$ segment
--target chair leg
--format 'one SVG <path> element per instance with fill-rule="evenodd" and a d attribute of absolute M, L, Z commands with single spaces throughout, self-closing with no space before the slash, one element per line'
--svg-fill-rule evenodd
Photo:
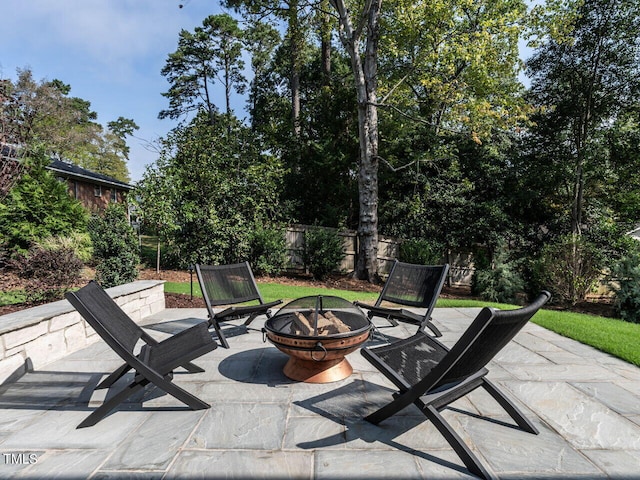
<path fill-rule="evenodd" d="M 393 318 L 391 317 L 387 317 L 387 321 L 394 327 L 399 325 L 397 321 Z"/>
<path fill-rule="evenodd" d="M 490 479 L 492 476 L 464 442 L 437 410 L 434 406 L 429 405 L 424 408 L 423 412 L 445 438 L 470 472 L 484 479 Z"/>
<path fill-rule="evenodd" d="M 259 314 L 257 313 L 253 313 L 249 315 L 247 319 L 244 323 L 245 326 L 249 325 Z"/>
<path fill-rule="evenodd" d="M 538 430 L 528 418 L 521 412 L 511 400 L 498 389 L 495 385 L 485 378 L 483 380 L 482 387 L 496 400 L 518 425 L 521 429 L 529 433 L 538 434 Z"/>
<path fill-rule="evenodd" d="M 213 319 L 210 319 L 209 322 L 210 326 L 213 326 L 215 330 L 219 340 L 222 347 L 229 349 L 230 348 L 228 343 L 217 320 Z"/>
<path fill-rule="evenodd" d="M 388 418 L 392 416 L 413 403 L 411 399 L 403 394 L 394 394 L 394 400 L 381 408 L 365 417 L 364 420 L 376 425 Z"/>
<path fill-rule="evenodd" d="M 181 366 L 190 373 L 202 373 L 206 371 L 202 368 L 190 362 L 189 362 L 182 365 Z"/>
<path fill-rule="evenodd" d="M 429 320 L 422 326 L 421 325 L 421 330 L 425 331 L 424 330 L 425 327 L 430 329 L 436 338 L 437 337 L 442 337 L 442 334 L 440 330 Z"/>
<path fill-rule="evenodd" d="M 165 378 L 152 379 L 153 384 L 187 405 L 194 410 L 198 410 L 210 408 L 210 405 L 204 402 L 195 396 Z"/>
<path fill-rule="evenodd" d="M 106 416 L 117 406 L 127 398 L 146 386 L 149 382 L 143 378 L 143 381 L 134 381 L 99 407 L 82 422 L 76 427 L 77 429 L 92 426 L 96 424 Z"/>
<path fill-rule="evenodd" d="M 97 386 L 96 386 L 95 390 L 108 388 L 112 385 L 123 376 L 133 367 L 126 363 L 117 369 L 107 377 Z"/>

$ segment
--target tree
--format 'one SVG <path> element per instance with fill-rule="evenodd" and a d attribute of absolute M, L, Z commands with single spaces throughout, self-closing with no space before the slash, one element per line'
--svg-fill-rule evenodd
<path fill-rule="evenodd" d="M 585 215 L 602 184 L 602 179 L 611 173 L 610 153 L 606 138 L 624 116 L 631 111 L 637 111 L 640 92 L 640 65 L 638 61 L 640 54 L 640 4 L 632 0 L 586 0 L 567 2 L 562 9 L 553 14 L 568 21 L 568 31 L 560 37 L 554 30 L 546 32 L 545 41 L 526 65 L 532 80 L 531 99 L 541 110 L 536 120 L 537 126 L 532 132 L 532 153 L 554 174 L 563 202 L 567 207 L 570 233 L 580 237 L 586 225 L 593 222 Z"/>
<path fill-rule="evenodd" d="M 91 102 L 75 97 L 69 97 L 71 87 L 56 79 L 51 81 L 43 80 L 39 82 L 35 80 L 30 69 L 18 70 L 18 77 L 15 83 L 5 80 L 3 86 L 2 114 L 8 119 L 3 122 L 11 124 L 11 128 L 15 135 L 14 143 L 27 145 L 36 141 L 43 146 L 50 157 L 74 163 L 98 173 L 109 175 L 126 182 L 129 178 L 127 165 L 128 153 L 125 137 L 137 127 L 133 121 L 122 117 L 110 123 L 108 132 L 97 122 L 97 114 L 91 110 Z"/>
<path fill-rule="evenodd" d="M 211 124 L 215 119 L 216 107 L 212 97 L 212 87 L 217 77 L 225 89 L 225 99 L 227 114 L 231 113 L 230 104 L 230 96 L 232 88 L 241 94 L 244 90 L 246 81 L 241 72 L 243 68 L 241 41 L 242 33 L 235 19 L 226 14 L 209 16 L 203 22 L 202 27 L 196 27 L 193 33 L 184 30 L 180 32 L 177 51 L 170 54 L 164 67 L 161 72 L 171 84 L 169 91 L 162 94 L 170 101 L 170 108 L 160 112 L 159 118 L 170 118 L 175 119 L 203 108 L 208 112 Z"/>
<path fill-rule="evenodd" d="M 300 91 L 300 72 L 305 44 L 305 26 L 303 20 L 305 13 L 304 7 L 299 0 L 225 0 L 225 5 L 233 8 L 237 11 L 243 11 L 252 16 L 262 18 L 272 15 L 278 20 L 283 19 L 287 24 L 285 38 L 287 43 L 288 79 L 290 98 L 292 132 L 296 138 L 300 132 L 299 119 L 301 110 Z"/>
<path fill-rule="evenodd" d="M 79 202 L 69 196 L 66 185 L 56 180 L 52 174 L 45 168 L 50 162 L 43 149 L 34 149 L 24 160 L 27 164 L 27 169 L 0 205 L 0 244 L 6 244 L 9 250 L 25 253 L 34 242 L 53 236 L 65 236 L 77 231 L 86 231 L 87 213 Z"/>
<path fill-rule="evenodd" d="M 152 221 L 167 241 L 168 253 L 173 263 L 183 267 L 195 263 L 231 263 L 247 259 L 250 253 L 251 233 L 257 226 L 266 227 L 278 221 L 280 182 L 283 168 L 275 158 L 260 151 L 251 130 L 232 116 L 216 114 L 212 126 L 207 112 L 202 112 L 187 125 L 174 129 L 166 140 L 163 155 L 156 167 L 148 171 L 140 185 L 139 193 L 142 198 L 142 222 Z"/>
<path fill-rule="evenodd" d="M 258 116 L 258 107 L 259 99 L 262 95 L 271 91 L 268 85 L 264 85 L 263 81 L 267 73 L 274 51 L 281 40 L 278 31 L 270 24 L 258 21 L 251 21 L 249 27 L 245 30 L 244 39 L 246 48 L 251 55 L 251 64 L 253 77 L 250 83 L 249 104 L 249 111 L 253 126 L 256 127 L 256 120 Z"/>
<path fill-rule="evenodd" d="M 344 0 L 329 0 L 338 14 L 339 22 L 339 33 L 342 44 L 350 57 L 357 98 L 360 153 L 358 167 L 359 213 L 358 231 L 359 249 L 356 267 L 354 274 L 356 278 L 375 282 L 379 280 L 377 272 L 378 214 L 378 124 L 377 97 L 377 61 L 382 0 L 366 1 L 357 15 L 352 15 Z M 361 51 L 361 45 L 364 41 L 364 52 Z"/>
<path fill-rule="evenodd" d="M 92 146 L 91 153 L 83 158 L 79 161 L 80 165 L 89 170 L 109 176 L 124 182 L 128 182 L 130 178 L 127 166 L 130 150 L 126 142 L 126 136 L 132 135 L 134 131 L 139 128 L 133 120 L 120 117 L 115 121 L 109 122 L 107 131 L 99 136 Z"/>

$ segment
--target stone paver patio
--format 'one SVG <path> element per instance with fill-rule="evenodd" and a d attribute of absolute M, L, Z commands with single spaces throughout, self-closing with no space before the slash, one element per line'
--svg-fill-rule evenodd
<path fill-rule="evenodd" d="M 348 357 L 355 371 L 348 379 L 324 385 L 291 382 L 281 373 L 287 357 L 269 343 L 263 343 L 259 318 L 248 329 L 227 323 L 231 350 L 219 348 L 195 362 L 207 371 L 198 375 L 176 372 L 174 381 L 212 405 L 211 409 L 193 412 L 158 389 L 148 389 L 93 427 L 77 430 L 76 425 L 104 400 L 105 391 L 92 392 L 101 378 L 122 363 L 102 341 L 0 387 L 0 478 L 134 478 L 337 479 L 378 479 L 467 478 L 472 477 L 441 435 L 413 406 L 376 427 L 361 418 L 391 400 L 392 386 L 356 352 Z M 485 392 L 479 389 L 442 412 L 466 442 L 497 478 L 640 478 L 640 369 L 530 323 L 490 366 L 490 377 L 508 393 L 540 429 L 538 436 L 522 432 Z M 205 309 L 166 309 L 144 320 L 144 324 L 155 337 L 175 332 L 206 318 Z M 435 309 L 434 318 L 449 345 L 456 340 L 479 309 Z M 407 326 L 388 327 L 385 321 L 375 319 L 382 333 L 390 338 L 408 336 Z"/>

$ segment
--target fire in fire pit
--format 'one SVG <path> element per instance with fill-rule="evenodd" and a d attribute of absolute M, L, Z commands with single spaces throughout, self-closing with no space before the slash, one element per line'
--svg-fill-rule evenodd
<path fill-rule="evenodd" d="M 266 321 L 264 328 L 267 337 L 278 349 L 291 356 L 284 369 L 285 375 L 291 379 L 313 383 L 322 383 L 335 381 L 348 377 L 354 371 L 345 356 L 354 351 L 369 338 L 371 323 L 360 309 L 348 301 L 339 297 L 329 296 L 312 296 L 296 299 L 280 309 L 276 315 Z"/>

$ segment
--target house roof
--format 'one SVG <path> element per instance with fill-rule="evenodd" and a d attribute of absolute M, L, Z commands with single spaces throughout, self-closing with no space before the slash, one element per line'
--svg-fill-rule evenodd
<path fill-rule="evenodd" d="M 101 185 L 118 188 L 124 190 L 129 190 L 133 189 L 133 186 L 109 176 L 93 172 L 73 164 L 58 160 L 53 160 L 47 168 L 53 172 L 60 174 L 69 178 L 85 181 Z"/>

